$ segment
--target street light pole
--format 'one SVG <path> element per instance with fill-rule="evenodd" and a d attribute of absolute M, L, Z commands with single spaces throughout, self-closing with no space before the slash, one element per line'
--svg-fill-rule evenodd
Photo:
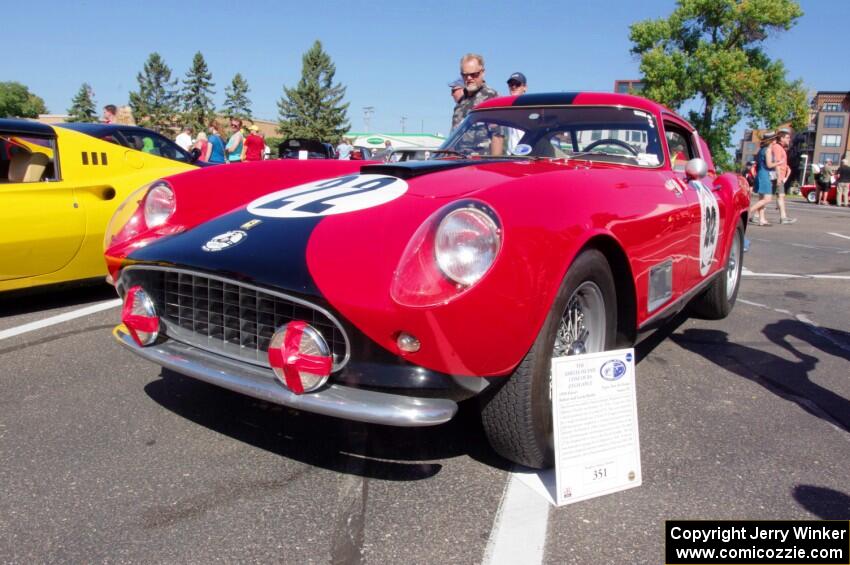
<path fill-rule="evenodd" d="M 807 177 L 808 157 L 808 153 L 804 153 L 800 156 L 803 161 L 803 167 L 802 167 L 800 183 L 801 186 L 805 184 L 805 180 Z"/>
<path fill-rule="evenodd" d="M 370 120 L 372 115 L 374 112 L 374 106 L 366 106 L 362 108 L 364 113 L 363 119 L 366 132 L 371 132 L 371 127 L 370 129 L 371 122 Z"/>
<path fill-rule="evenodd" d="M 407 118 L 407 116 L 402 115 L 401 118 L 401 133 L 404 134 L 405 132 L 405 125 Z"/>

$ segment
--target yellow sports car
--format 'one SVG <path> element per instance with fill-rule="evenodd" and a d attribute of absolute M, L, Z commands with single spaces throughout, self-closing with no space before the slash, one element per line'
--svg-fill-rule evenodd
<path fill-rule="evenodd" d="M 152 131 L 136 127 L 89 124 L 82 126 L 71 124 L 55 127 L 27 120 L 0 119 L 0 291 L 106 276 L 102 245 L 106 226 L 115 210 L 133 191 L 155 179 L 196 168 L 192 157 L 169 140 Z"/>

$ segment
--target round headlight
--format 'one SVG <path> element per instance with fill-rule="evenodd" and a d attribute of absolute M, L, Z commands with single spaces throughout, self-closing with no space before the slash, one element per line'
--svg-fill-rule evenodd
<path fill-rule="evenodd" d="M 449 213 L 441 222 L 436 232 L 434 250 L 437 263 L 441 271 L 451 280 L 465 286 L 474 285 L 489 269 L 495 260 L 501 244 L 501 235 L 498 226 L 486 213 L 473 208 L 460 208 Z"/>
<path fill-rule="evenodd" d="M 148 228 L 154 228 L 163 224 L 174 212 L 176 207 L 176 203 L 173 190 L 166 183 L 158 183 L 153 186 L 149 190 L 145 200 L 144 212 L 145 222 Z"/>

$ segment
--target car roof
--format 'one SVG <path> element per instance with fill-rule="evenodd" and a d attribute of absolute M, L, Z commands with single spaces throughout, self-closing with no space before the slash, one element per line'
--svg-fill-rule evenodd
<path fill-rule="evenodd" d="M 476 109 L 484 109 L 501 108 L 517 106 L 570 106 L 621 105 L 647 111 L 657 115 L 664 114 L 672 115 L 681 118 L 675 112 L 660 104 L 642 97 L 626 94 L 602 92 L 558 92 L 554 93 L 534 93 L 515 96 L 503 96 L 487 100 L 476 106 Z"/>
<path fill-rule="evenodd" d="M 23 119 L 9 119 L 5 118 L 0 120 L 0 133 L 28 134 L 44 136 L 47 135 L 51 136 L 55 134 L 54 130 L 51 126 L 35 121 Z"/>
<path fill-rule="evenodd" d="M 79 122 L 66 122 L 55 125 L 90 135 L 96 136 L 113 133 L 117 131 L 136 131 L 140 133 L 156 132 L 147 128 L 131 125 Z"/>

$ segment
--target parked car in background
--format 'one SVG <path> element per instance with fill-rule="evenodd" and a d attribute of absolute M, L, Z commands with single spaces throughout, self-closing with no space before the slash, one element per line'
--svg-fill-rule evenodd
<path fill-rule="evenodd" d="M 336 159 L 336 154 L 335 149 L 330 143 L 322 142 L 317 140 L 299 139 L 294 138 L 285 140 L 279 144 L 278 150 L 280 159 Z"/>
<path fill-rule="evenodd" d="M 0 253 L 0 291 L 4 291 L 105 276 L 106 272 L 102 262 L 103 238 L 107 223 L 118 205 L 134 191 L 157 178 L 197 168 L 194 164 L 146 153 L 85 134 L 75 128 L 55 127 L 27 120 L 0 119 Z"/>
<path fill-rule="evenodd" d="M 800 187 L 800 191 L 803 197 L 810 203 L 817 203 L 817 187 L 813 183 L 808 185 L 803 185 Z M 830 204 L 837 204 L 837 186 L 834 182 L 830 187 L 830 188 L 827 194 L 827 199 Z"/>
<path fill-rule="evenodd" d="M 93 137 L 114 143 L 149 154 L 174 160 L 182 163 L 193 164 L 200 167 L 209 166 L 210 164 L 200 160 L 198 152 L 187 152 L 170 139 L 152 130 L 137 126 L 113 124 L 89 123 L 76 122 L 56 124 L 60 127 L 80 132 Z"/>
<path fill-rule="evenodd" d="M 114 330 L 115 339 L 138 355 L 177 372 L 271 402 L 341 418 L 399 426 L 434 426 L 454 417 L 459 401 L 478 396 L 485 433 L 497 453 L 531 468 L 553 464 L 550 371 L 551 358 L 630 346 L 686 308 L 708 318 L 724 318 L 734 306 L 740 284 L 748 206 L 747 182 L 737 174 L 717 174 L 707 145 L 690 124 L 668 109 L 640 97 L 610 93 L 555 93 L 496 98 L 476 106 L 445 142 L 439 159 L 363 165 L 355 161 L 277 161 L 205 170 L 162 179 L 121 206 L 107 235 L 106 261 L 124 305 L 121 325 Z M 508 132 L 519 140 L 508 155 L 504 141 Z M 670 147 L 681 157 L 673 164 Z"/>
<path fill-rule="evenodd" d="M 354 146 L 351 155 L 351 160 L 373 160 L 373 150 L 367 147 L 361 146 Z"/>

